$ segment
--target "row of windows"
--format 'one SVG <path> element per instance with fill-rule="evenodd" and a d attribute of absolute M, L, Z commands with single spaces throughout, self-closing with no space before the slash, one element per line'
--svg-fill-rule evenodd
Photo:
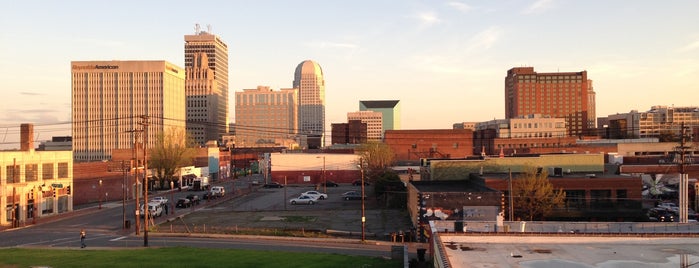
<path fill-rule="evenodd" d="M 39 177 L 38 164 L 24 164 L 24 174 L 21 174 L 21 169 L 20 165 L 7 165 L 5 169 L 5 173 L 6 183 L 18 183 L 22 181 L 21 178 L 24 177 L 24 181 L 37 181 Z M 63 178 L 68 178 L 68 163 L 58 163 L 58 177 L 54 177 L 54 163 L 45 163 L 41 164 L 42 170 L 41 178 L 45 180 L 46 179 Z"/>

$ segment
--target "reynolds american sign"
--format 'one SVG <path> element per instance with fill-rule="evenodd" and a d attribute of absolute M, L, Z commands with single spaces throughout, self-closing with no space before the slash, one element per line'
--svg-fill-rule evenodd
<path fill-rule="evenodd" d="M 88 65 L 84 66 L 74 65 L 72 67 L 73 70 L 84 70 L 103 69 L 117 69 L 120 67 L 117 65 Z"/>

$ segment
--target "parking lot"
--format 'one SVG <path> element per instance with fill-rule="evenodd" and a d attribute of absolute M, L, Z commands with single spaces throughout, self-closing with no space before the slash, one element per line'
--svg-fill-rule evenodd
<path fill-rule="evenodd" d="M 236 193 L 233 198 L 219 204 L 198 209 L 189 213 L 180 220 L 164 223 L 161 227 L 167 230 L 170 225 L 173 230 L 185 224 L 192 230 L 199 230 L 221 228 L 233 229 L 238 228 L 266 228 L 292 230 L 306 230 L 310 231 L 346 233 L 353 236 L 358 235 L 361 231 L 361 200 L 345 200 L 341 198 L 342 193 L 353 190 L 360 191 L 361 187 L 348 184 L 341 184 L 337 187 L 319 187 L 318 191 L 323 192 L 327 190 L 328 198 L 311 205 L 293 205 L 289 203 L 290 199 L 298 196 L 303 192 L 317 189 L 313 186 L 288 185 L 283 188 L 273 188 L 267 189 L 260 186 L 254 186 L 251 191 L 243 194 Z M 365 236 L 376 239 L 384 239 L 392 232 L 408 232 L 411 226 L 408 214 L 404 210 L 382 209 L 377 199 L 373 195 L 373 186 L 365 186 L 367 198 L 364 211 L 366 218 Z"/>

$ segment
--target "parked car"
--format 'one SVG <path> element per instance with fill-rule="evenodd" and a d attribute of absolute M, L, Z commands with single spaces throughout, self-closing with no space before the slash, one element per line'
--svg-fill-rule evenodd
<path fill-rule="evenodd" d="M 324 183 L 320 184 L 323 185 L 327 187 L 337 187 L 340 185 L 332 181 L 327 181 L 323 184 Z"/>
<path fill-rule="evenodd" d="M 362 198 L 362 196 L 360 192 L 354 191 L 349 191 L 342 194 L 342 198 L 345 200 L 361 200 Z M 363 199 L 366 199 L 366 196 L 363 196 Z"/>
<path fill-rule="evenodd" d="M 162 215 L 163 210 L 163 206 L 161 203 L 157 202 L 150 202 L 146 205 L 148 205 L 148 213 L 150 217 L 158 217 Z M 144 210 L 144 206 L 142 203 L 140 206 L 140 213 L 141 217 L 145 216 Z"/>
<path fill-rule="evenodd" d="M 302 195 L 307 195 L 312 197 L 316 199 L 323 200 L 327 198 L 328 197 L 327 194 L 316 191 L 307 191 L 301 194 Z"/>
<path fill-rule="evenodd" d="M 281 184 L 277 182 L 269 182 L 271 183 L 267 183 L 263 185 L 263 188 L 281 188 L 285 187 Z"/>
<path fill-rule="evenodd" d="M 194 205 L 198 205 L 200 203 L 200 199 L 198 195 L 194 194 L 190 194 L 186 196 L 186 199 L 189 199 L 192 204 Z"/>
<path fill-rule="evenodd" d="M 161 204 L 165 204 L 168 203 L 168 199 L 166 197 L 160 196 L 156 196 L 151 199 L 151 202 L 156 202 Z"/>
<path fill-rule="evenodd" d="M 362 184 L 362 180 L 356 180 L 352 182 L 352 185 L 355 186 L 360 186 Z M 370 184 L 369 182 L 365 180 L 364 183 L 365 186 L 371 185 Z"/>
<path fill-rule="evenodd" d="M 181 198 L 177 200 L 176 207 L 181 208 L 186 208 L 191 206 L 191 201 L 189 199 L 185 198 Z"/>
<path fill-rule="evenodd" d="M 677 212 L 679 212 L 679 208 L 675 203 L 669 202 L 662 202 L 657 205 L 657 208 L 660 208 Z"/>
<path fill-rule="evenodd" d="M 674 222 L 676 218 L 676 215 L 670 210 L 663 208 L 653 208 L 648 211 L 647 215 L 649 220 L 651 221 L 664 222 Z"/>
<path fill-rule="evenodd" d="M 305 195 L 301 195 L 300 197 L 294 198 L 290 200 L 290 203 L 294 205 L 299 204 L 307 204 L 312 205 L 316 203 L 317 201 L 318 200 L 310 196 Z"/>
<path fill-rule="evenodd" d="M 211 187 L 210 193 L 211 191 L 212 196 L 221 197 L 225 196 L 225 188 L 222 186 L 213 186 L 215 187 Z"/>

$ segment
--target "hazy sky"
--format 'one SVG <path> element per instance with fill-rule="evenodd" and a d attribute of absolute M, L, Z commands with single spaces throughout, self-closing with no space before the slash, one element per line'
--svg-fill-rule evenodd
<path fill-rule="evenodd" d="M 229 45 L 230 108 L 233 117 L 235 92 L 260 85 L 270 86 L 274 89 L 291 87 L 295 66 L 307 58 L 318 62 L 324 70 L 326 84 L 326 124 L 346 122 L 346 113 L 358 110 L 358 100 L 401 100 L 403 129 L 449 129 L 455 122 L 480 121 L 504 118 L 504 78 L 509 68 L 532 65 L 537 72 L 569 72 L 587 70 L 597 95 L 597 117 L 634 110 L 647 111 L 652 105 L 697 106 L 699 61 L 699 1 L 576 1 L 572 0 L 448 1 L 364 0 L 342 1 L 92 1 L 4 1 L 0 10 L 0 86 L 3 104 L 0 108 L 0 142 L 8 142 L 20 123 L 34 123 L 41 141 L 56 135 L 70 135 L 70 60 L 165 60 L 184 67 L 184 35 L 194 33 L 196 22 L 206 31 L 207 25 Z"/>

